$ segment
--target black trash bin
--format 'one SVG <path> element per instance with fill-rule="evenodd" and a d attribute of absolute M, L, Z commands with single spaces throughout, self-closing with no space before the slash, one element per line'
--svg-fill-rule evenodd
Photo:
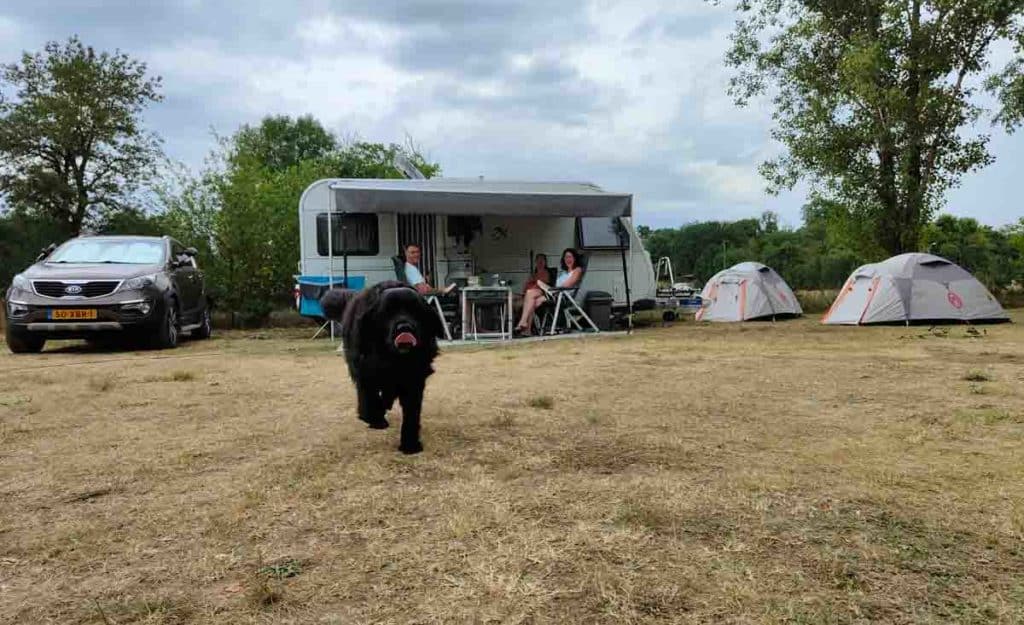
<path fill-rule="evenodd" d="M 584 304 L 584 310 L 598 328 L 602 331 L 607 331 L 612 329 L 611 313 L 613 298 L 609 293 L 602 291 L 588 291 Z"/>

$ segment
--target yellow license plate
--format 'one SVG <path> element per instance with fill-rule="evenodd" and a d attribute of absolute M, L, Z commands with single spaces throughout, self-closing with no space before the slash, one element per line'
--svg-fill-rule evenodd
<path fill-rule="evenodd" d="M 52 309 L 50 312 L 50 320 L 95 320 L 97 317 L 97 311 L 94 309 Z"/>

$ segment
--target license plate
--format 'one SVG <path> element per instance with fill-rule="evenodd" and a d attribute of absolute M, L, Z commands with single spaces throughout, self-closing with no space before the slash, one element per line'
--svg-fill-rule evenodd
<path fill-rule="evenodd" d="M 52 320 L 95 320 L 97 317 L 97 311 L 94 309 L 53 309 L 49 311 L 49 318 Z"/>

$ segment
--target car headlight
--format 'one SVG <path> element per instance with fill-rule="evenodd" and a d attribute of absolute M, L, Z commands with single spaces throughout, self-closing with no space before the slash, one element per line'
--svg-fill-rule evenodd
<path fill-rule="evenodd" d="M 22 317 L 29 314 L 29 307 L 21 302 L 11 301 L 8 304 L 8 315 L 12 318 Z"/>
<path fill-rule="evenodd" d="M 134 290 L 139 290 L 152 285 L 156 282 L 158 274 L 149 274 L 151 275 L 140 276 L 128 279 L 123 282 L 119 290 L 123 291 Z"/>
<path fill-rule="evenodd" d="M 125 302 L 121 304 L 120 309 L 123 311 L 137 311 L 143 316 L 148 315 L 152 308 L 152 303 L 148 300 L 134 300 L 136 301 Z"/>
<path fill-rule="evenodd" d="M 29 280 L 21 274 L 17 274 L 13 277 L 11 286 L 15 289 L 29 291 L 31 290 L 31 286 Z"/>

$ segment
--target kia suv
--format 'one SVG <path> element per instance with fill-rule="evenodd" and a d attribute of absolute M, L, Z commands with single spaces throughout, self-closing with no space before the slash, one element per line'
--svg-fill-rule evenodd
<path fill-rule="evenodd" d="M 175 348 L 181 333 L 190 333 L 192 338 L 208 338 L 211 333 L 210 305 L 203 276 L 196 263 L 196 249 L 186 247 L 169 237 L 117 236 L 85 236 L 70 240 L 53 250 L 44 252 L 35 264 L 14 277 L 7 294 L 6 343 L 13 353 L 33 353 L 41 351 L 48 339 L 83 338 L 92 341 L 104 341 L 124 337 L 139 339 L 156 348 Z"/>

